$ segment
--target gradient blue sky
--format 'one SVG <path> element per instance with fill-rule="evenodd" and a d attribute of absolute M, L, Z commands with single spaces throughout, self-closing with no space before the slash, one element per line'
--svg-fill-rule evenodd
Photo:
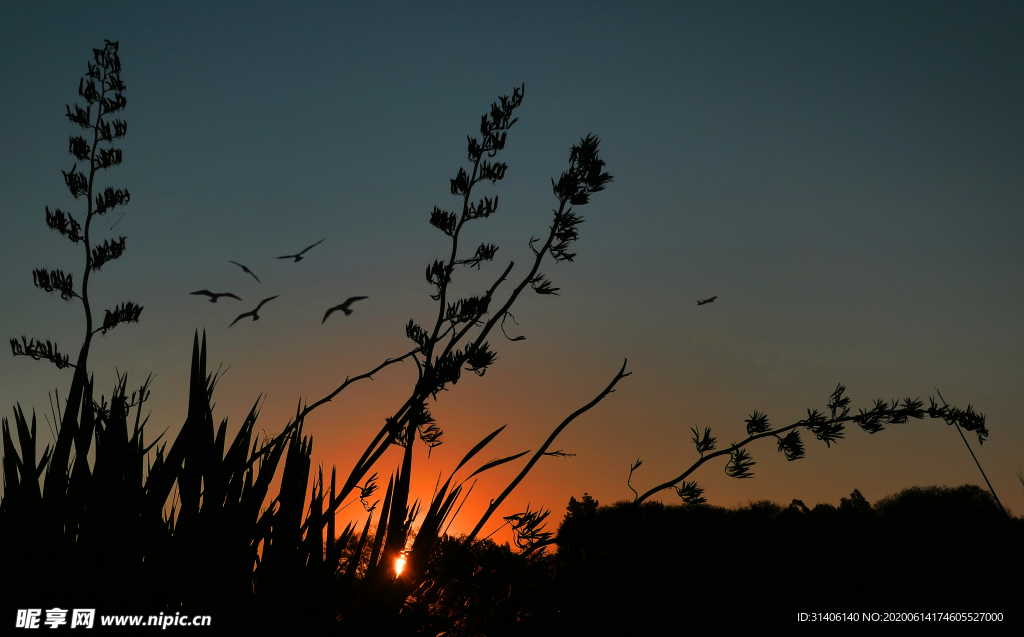
<path fill-rule="evenodd" d="M 128 236 L 128 253 L 92 279 L 99 308 L 128 298 L 145 306 L 141 324 L 121 327 L 93 344 L 92 370 L 106 392 L 118 368 L 136 383 L 155 372 L 151 430 L 175 429 L 184 418 L 191 335 L 205 328 L 213 364 L 231 365 L 217 390 L 215 415 L 236 426 L 259 395 L 266 396 L 260 423 L 269 434 L 282 428 L 300 398 L 318 399 L 346 379 L 408 349 L 403 327 L 409 317 L 425 322 L 432 312 L 423 266 L 448 252 L 447 240 L 427 223 L 432 206 L 453 207 L 448 181 L 465 161 L 465 141 L 493 100 L 525 81 L 526 96 L 502 159 L 510 164 L 498 215 L 470 227 L 469 240 L 499 243 L 498 263 L 456 279 L 459 291 L 477 292 L 511 259 L 522 272 L 530 236 L 546 231 L 553 200 L 548 179 L 565 170 L 570 144 L 593 131 L 615 182 L 585 207 L 576 263 L 545 267 L 562 295 L 524 298 L 514 311 L 526 342 L 494 342 L 500 359 L 483 379 L 468 375 L 432 408 L 445 431 L 445 445 L 417 461 L 417 484 L 425 491 L 481 437 L 504 423 L 510 425 L 488 450 L 493 457 L 536 448 L 555 424 L 606 386 L 625 357 L 633 373 L 614 394 L 568 429 L 555 445 L 577 456 L 545 459 L 509 500 L 502 515 L 543 504 L 560 516 L 569 497 L 589 492 L 604 504 L 632 496 L 625 483 L 630 461 L 645 460 L 633 483 L 646 488 L 677 475 L 695 459 L 688 427 L 708 425 L 723 443 L 743 437 L 743 419 L 756 408 L 785 425 L 824 403 L 840 381 L 860 408 L 877 398 L 926 397 L 936 386 L 954 404 L 972 403 L 989 417 L 990 440 L 976 451 L 1003 503 L 1024 514 L 1024 492 L 1014 473 L 1024 467 L 1024 430 L 1014 397 L 1023 393 L 1024 11 L 1017 3 L 876 2 L 792 2 L 449 4 L 438 10 L 412 4 L 104 3 L 3 3 L 0 44 L 7 74 L 0 118 L 5 122 L 0 277 L 2 336 L 50 338 L 74 356 L 84 330 L 81 309 L 32 288 L 32 267 L 62 267 L 80 276 L 82 255 L 44 225 L 44 205 L 75 209 L 59 174 L 71 166 L 66 137 L 74 132 L 64 115 L 94 47 L 119 39 L 128 106 L 124 164 L 102 182 L 132 191 L 128 213 L 112 232 Z M 832 450 L 809 438 L 807 459 L 787 464 L 770 442 L 753 446 L 755 480 L 731 480 L 714 464 L 695 474 L 712 503 L 728 506 L 756 499 L 834 503 L 857 487 L 872 501 L 911 485 L 982 483 L 955 430 L 923 420 L 870 436 L 855 428 Z M 411 387 L 416 370 L 404 363 L 354 387 L 309 419 L 316 460 L 345 472 Z M 0 406 L 24 405 L 49 414 L 47 392 L 70 384 L 70 372 L 9 355 L 0 358 Z M 484 477 L 460 522 L 468 526 L 516 470 L 510 466 Z M 235 292 L 246 300 L 210 304 L 187 293 L 201 288 Z M 320 325 L 324 309 L 358 293 L 370 299 Z M 298 265 L 271 259 L 328 237 Z M 258 323 L 227 324 L 275 293 Z M 260 287 L 226 260 L 245 262 L 264 280 Z M 388 456 L 378 468 L 386 476 L 396 460 Z M 713 295 L 719 300 L 698 309 L 695 300 Z"/>

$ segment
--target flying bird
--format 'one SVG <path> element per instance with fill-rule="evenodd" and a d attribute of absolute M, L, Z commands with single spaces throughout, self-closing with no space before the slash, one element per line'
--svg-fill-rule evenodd
<path fill-rule="evenodd" d="M 220 297 L 227 297 L 234 298 L 238 300 L 242 300 L 241 298 L 231 293 L 214 293 L 204 289 L 202 290 L 190 293 L 190 294 L 195 295 L 204 295 L 210 297 L 209 300 L 212 303 L 216 303 Z"/>
<path fill-rule="evenodd" d="M 237 262 L 231 261 L 229 259 L 229 262 L 239 266 L 245 272 L 249 274 L 260 283 L 262 282 L 258 278 L 249 268 L 244 265 Z"/>
<path fill-rule="evenodd" d="M 353 311 L 349 306 L 354 302 L 369 298 L 365 296 L 357 296 L 348 298 L 343 304 L 328 309 L 323 318 L 322 325 L 332 313 L 338 310 L 343 311 L 346 316 L 351 314 Z"/>
<path fill-rule="evenodd" d="M 699 300 L 697 303 L 698 306 L 713 302 L 717 299 L 717 295 L 712 297 L 704 300 Z"/>
<path fill-rule="evenodd" d="M 303 259 L 302 255 L 309 250 L 323 242 L 327 238 L 324 238 L 306 248 L 302 251 L 297 254 L 284 256 L 276 257 L 276 259 L 282 259 L 293 258 L 295 263 Z"/>
<path fill-rule="evenodd" d="M 248 316 L 252 317 L 253 321 L 259 320 L 259 317 L 257 313 L 262 306 L 266 303 L 278 297 L 280 295 L 275 295 L 275 296 L 267 298 L 261 301 L 257 307 L 252 311 L 239 315 L 232 323 L 229 327 L 233 326 L 237 322 L 243 318 Z"/>

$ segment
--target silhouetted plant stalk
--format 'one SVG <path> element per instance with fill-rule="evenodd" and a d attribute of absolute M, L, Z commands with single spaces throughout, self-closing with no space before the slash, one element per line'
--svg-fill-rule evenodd
<path fill-rule="evenodd" d="M 433 495 L 410 548 L 406 549 L 413 524 L 425 506 L 410 497 L 414 442 L 419 438 L 430 450 L 442 443 L 443 432 L 432 416 L 426 402 L 458 382 L 464 369 L 482 376 L 497 357 L 487 338 L 510 314 L 511 307 L 527 287 L 544 296 L 558 291 L 539 269 L 547 257 L 555 262 L 572 261 L 575 256 L 570 250 L 583 220 L 575 211 L 612 180 L 598 154 L 599 138 L 589 135 L 571 148 L 568 169 L 551 185 L 558 203 L 546 236 L 528 241 L 534 256 L 529 268 L 495 312 L 495 295 L 515 267 L 511 262 L 481 294 L 450 300 L 450 285 L 457 268 L 477 268 L 494 259 L 499 247 L 492 244 L 479 244 L 468 257 L 460 253 L 460 236 L 467 223 L 493 215 L 498 209 L 498 196 L 474 199 L 474 189 L 482 182 L 498 183 L 505 175 L 507 164 L 492 161 L 505 146 L 508 130 L 518 120 L 512 115 L 523 99 L 523 86 L 500 98 L 481 119 L 480 139 L 469 138 L 467 151 L 471 169 L 460 168 L 450 185 L 451 193 L 461 199 L 461 213 L 434 208 L 429 222 L 452 241 L 448 258 L 428 265 L 425 277 L 439 306 L 433 325 L 427 329 L 410 320 L 405 333 L 417 346 L 403 355 L 388 359 L 365 374 L 347 378 L 340 386 L 319 401 L 300 407 L 281 435 L 291 435 L 313 410 L 331 400 L 355 381 L 370 377 L 390 365 L 411 358 L 416 364 L 417 380 L 408 398 L 375 435 L 339 489 L 333 487 L 326 501 L 318 491 L 314 511 L 319 524 L 306 520 L 306 536 L 318 535 L 392 444 L 403 448 L 401 465 L 390 478 L 359 589 L 348 602 L 348 617 L 356 607 L 365 616 L 396 616 L 409 595 L 432 584 L 420 580 L 437 541 L 463 505 L 473 486 L 463 494 L 465 482 L 482 472 L 520 458 L 529 451 L 487 462 L 463 480 L 455 480 L 456 473 L 500 433 L 501 427 L 475 446 Z M 499 497 L 494 500 L 465 543 L 471 544 L 485 523 L 543 455 L 566 456 L 564 450 L 547 451 L 557 436 L 569 423 L 601 401 L 626 374 L 625 363 L 612 381 L 596 398 L 564 420 Z M 528 552 L 551 542 L 551 534 L 541 530 L 548 513 L 529 511 L 508 517 L 515 522 L 517 542 Z M 377 502 L 367 507 L 369 514 L 353 560 L 360 560 Z M 392 568 L 400 553 L 407 559 L 400 576 Z M 353 582 L 353 566 L 350 562 L 344 577 Z"/>
<path fill-rule="evenodd" d="M 985 481 L 993 498 L 1002 511 L 1010 518 L 1010 514 L 1001 503 L 985 473 L 979 461 L 970 446 L 958 423 L 954 422 L 954 426 L 964 442 L 972 458 L 975 462 Z M 945 407 L 946 402 L 936 388 L 936 392 Z M 969 404 L 968 411 L 971 411 L 971 407 Z M 979 444 L 982 442 L 979 439 Z"/>
<path fill-rule="evenodd" d="M 59 368 L 74 367 L 75 371 L 70 390 L 67 394 L 61 428 L 53 451 L 55 464 L 66 465 L 88 374 L 87 363 L 92 337 L 98 332 L 105 333 L 121 323 L 137 322 L 143 308 L 129 301 L 105 312 L 101 327 L 95 328 L 89 293 L 90 275 L 108 262 L 118 258 L 125 252 L 125 237 L 93 243 L 93 220 L 129 203 L 130 195 L 127 190 L 106 187 L 101 192 L 96 183 L 97 173 L 121 164 L 123 151 L 113 146 L 114 141 L 125 136 L 128 126 L 123 120 L 110 118 L 126 106 L 117 42 L 106 41 L 103 48 L 93 50 L 94 61 L 89 63 L 86 74 L 80 79 L 78 94 L 86 103 L 66 106 L 66 115 L 70 121 L 91 134 L 91 142 L 82 136 L 71 136 L 68 151 L 76 158 L 69 172 L 62 171 L 66 187 L 76 200 L 86 198 L 85 223 L 80 223 L 72 213 L 57 209 L 52 212 L 46 206 L 46 222 L 49 228 L 56 231 L 73 243 L 84 243 L 85 266 L 79 291 L 75 291 L 73 276 L 58 269 L 35 269 L 32 276 L 35 286 L 47 292 L 58 292 L 63 300 L 79 299 L 83 307 L 86 324 L 84 339 L 75 365 L 50 342 L 23 337 L 10 340 L 13 355 L 49 360 Z M 60 489 L 58 477 L 48 481 L 47 494 L 53 497 Z M 78 163 L 86 164 L 87 172 L 78 171 Z"/>
<path fill-rule="evenodd" d="M 85 103 L 66 106 L 67 119 L 86 131 L 85 136 L 71 136 L 68 147 L 75 160 L 69 171 L 62 171 L 64 182 L 73 199 L 85 198 L 84 222 L 69 211 L 45 209 L 47 226 L 75 244 L 83 243 L 85 264 L 79 287 L 75 288 L 73 275 L 58 269 L 37 268 L 32 271 L 33 284 L 44 292 L 59 293 L 64 301 L 80 300 L 85 314 L 85 335 L 75 364 L 49 340 L 22 337 L 10 340 L 12 355 L 48 360 L 60 369 L 71 367 L 75 370 L 61 415 L 58 395 L 53 446 L 47 446 L 37 464 L 35 413 L 30 428 L 19 405 L 15 412 L 15 425 L 22 451 L 19 458 L 6 418 L 3 422 L 5 494 L 0 509 L 0 531 L 15 550 L 36 546 L 35 556 L 44 553 L 42 573 L 61 572 L 81 548 L 100 552 L 106 547 L 98 520 L 104 515 L 120 533 L 142 533 L 133 517 L 124 517 L 140 494 L 142 461 L 149 448 L 143 446 L 142 426 L 137 418 L 133 437 L 128 438 L 126 418 L 130 406 L 141 406 L 148 395 L 149 380 L 129 400 L 126 396 L 126 377 L 120 377 L 108 407 L 102 397 L 96 403 L 87 365 L 93 336 L 98 332 L 105 333 L 119 324 L 138 321 L 142 308 L 129 300 L 106 312 L 101 325 L 96 326 L 88 288 L 92 273 L 125 253 L 125 237 L 99 242 L 94 239 L 94 221 L 130 201 L 128 190 L 98 187 L 97 174 L 121 163 L 123 153 L 113 144 L 128 132 L 125 121 L 111 118 L 126 106 L 117 42 L 105 41 L 104 47 L 95 50 L 77 91 Z M 98 464 L 90 469 L 87 459 L 94 452 Z M 137 567 L 125 565 L 125 573 Z M 131 476 L 139 479 L 132 488 Z M 41 491 L 37 481 L 44 479 Z"/>
<path fill-rule="evenodd" d="M 845 396 L 845 387 L 840 383 L 832 394 L 826 408 L 828 415 L 816 409 L 809 409 L 807 418 L 786 426 L 773 429 L 766 415 L 756 411 L 745 421 L 748 437 L 716 452 L 717 438 L 711 436 L 710 427 L 701 432 L 695 427 L 690 428 L 694 435 L 691 439 L 700 458 L 678 477 L 654 487 L 633 499 L 637 503 L 642 503 L 653 495 L 668 488 L 674 488 L 682 500 L 690 505 L 707 502 L 697 482 L 685 480 L 705 463 L 715 458 L 729 456 L 724 471 L 731 477 L 740 479 L 754 477 L 751 468 L 755 463 L 745 447 L 756 440 L 769 437 L 776 438 L 779 452 L 784 454 L 788 462 L 805 457 L 805 449 L 799 431 L 804 428 L 829 447 L 845 436 L 846 423 L 854 423 L 869 434 L 878 433 L 890 424 L 905 424 L 911 419 L 922 419 L 926 416 L 943 420 L 949 425 L 975 433 L 981 445 L 989 434 L 985 424 L 985 416 L 974 411 L 971 405 L 963 410 L 947 404 L 943 400 L 941 406 L 930 396 L 928 409 L 919 399 L 906 398 L 902 401 L 877 399 L 870 410 L 860 409 L 856 415 L 849 411 L 850 398 Z M 635 469 L 642 463 L 638 460 L 630 469 L 630 480 Z"/>
<path fill-rule="evenodd" d="M 615 385 L 622 379 L 631 374 L 625 371 L 626 363 L 625 361 L 619 371 L 608 386 L 588 404 L 578 409 L 559 424 L 541 447 L 533 456 L 527 464 L 498 497 L 492 500 L 485 513 L 465 540 L 470 543 L 482 529 L 488 520 L 513 490 L 525 477 L 542 456 L 548 455 L 547 450 L 552 445 L 559 434 L 575 419 L 593 407 L 614 390 Z M 540 544 L 534 544 L 529 538 L 538 537 L 536 523 L 531 527 L 526 527 L 531 531 L 524 536 L 528 539 L 521 548 L 532 550 L 553 542 L 549 534 Z"/>
<path fill-rule="evenodd" d="M 502 96 L 481 119 L 479 139 L 469 138 L 467 151 L 471 169 L 460 168 L 450 185 L 452 194 L 461 198 L 461 213 L 434 208 L 429 223 L 451 239 L 449 258 L 435 261 L 426 268 L 426 279 L 436 292 L 430 296 L 439 303 L 433 327 L 425 329 L 410 319 L 405 333 L 417 346 L 403 355 L 383 362 L 371 371 L 349 379 L 324 398 L 299 410 L 290 426 L 295 426 L 317 407 L 330 401 L 355 380 L 368 378 L 388 365 L 411 358 L 416 362 L 418 380 L 408 399 L 387 421 L 368 446 L 330 505 L 332 511 L 348 496 L 392 444 L 408 448 L 417 437 L 431 448 L 440 445 L 443 433 L 431 415 L 426 402 L 458 381 L 464 368 L 482 377 L 496 357 L 487 339 L 496 325 L 509 316 L 511 307 L 528 286 L 541 295 L 558 292 L 538 269 L 548 255 L 555 262 L 572 261 L 575 256 L 569 249 L 578 237 L 578 226 L 584 221 L 572 208 L 587 204 L 591 195 L 602 190 L 612 179 L 598 155 L 599 138 L 589 135 L 571 148 L 569 167 L 552 186 L 558 205 L 544 241 L 535 237 L 528 242 L 535 257 L 529 269 L 496 312 L 491 310 L 495 294 L 515 267 L 511 262 L 484 293 L 449 301 L 450 285 L 456 268 L 480 268 L 483 263 L 493 260 L 499 248 L 492 244 L 481 244 L 468 256 L 459 255 L 461 232 L 467 223 L 493 215 L 498 209 L 498 196 L 473 200 L 474 189 L 482 182 L 498 183 L 505 175 L 507 164 L 491 161 L 505 146 L 508 130 L 517 122 L 512 113 L 522 102 L 524 87 L 516 88 L 511 97 Z M 405 498 L 399 484 L 397 496 Z"/>
<path fill-rule="evenodd" d="M 515 89 L 511 97 L 503 96 L 480 121 L 480 139 L 469 138 L 467 152 L 472 169 L 461 168 L 451 183 L 451 192 L 462 199 L 461 214 L 434 207 L 429 222 L 452 240 L 448 259 L 435 261 L 426 267 L 426 282 L 433 287 L 438 310 L 432 327 L 427 329 L 410 320 L 405 333 L 417 346 L 405 355 L 390 359 L 364 377 L 410 356 L 417 365 L 417 382 L 410 396 L 384 424 L 355 465 L 328 510 L 333 512 L 394 443 L 403 448 L 401 465 L 391 479 L 379 519 L 364 582 L 364 599 L 373 597 L 379 611 L 394 616 L 409 596 L 430 597 L 439 580 L 424 579 L 426 565 L 442 532 L 461 509 L 473 487 L 463 493 L 467 481 L 482 472 L 519 459 L 529 451 L 485 463 L 461 481 L 455 474 L 503 430 L 504 426 L 481 440 L 434 493 L 411 548 L 405 551 L 412 525 L 421 509 L 419 502 L 410 503 L 409 491 L 414 443 L 418 437 L 430 449 L 441 443 L 442 431 L 427 409 L 427 400 L 458 382 L 464 369 L 482 376 L 497 357 L 486 339 L 496 326 L 501 326 L 517 298 L 528 287 L 540 294 L 558 293 L 539 269 L 547 256 L 556 262 L 573 260 L 569 248 L 579 237 L 578 227 L 584 220 L 572 209 L 585 204 L 611 180 L 598 156 L 598 138 L 590 134 L 570 149 L 568 169 L 551 186 L 558 202 L 546 239 L 530 238 L 529 245 L 535 260 L 496 312 L 493 308 L 497 291 L 507 280 L 515 263 L 510 263 L 483 293 L 450 301 L 450 288 L 456 268 L 477 268 L 496 257 L 498 246 L 482 243 L 467 257 L 460 256 L 460 234 L 467 223 L 497 213 L 499 197 L 473 200 L 473 188 L 483 181 L 495 183 L 504 177 L 507 165 L 492 161 L 504 147 L 508 130 L 516 121 L 512 114 L 522 100 L 523 88 Z M 466 551 L 487 521 L 543 455 L 567 456 L 563 451 L 547 452 L 556 436 L 573 420 L 595 406 L 626 374 L 624 365 L 606 389 L 584 407 L 565 419 L 496 500 L 492 502 L 464 543 Z M 543 532 L 546 511 L 528 511 L 507 517 L 514 524 L 517 543 L 526 553 L 551 543 L 552 534 Z M 339 393 L 358 376 L 297 414 L 296 423 Z M 400 552 L 407 561 L 399 576 L 391 568 Z"/>

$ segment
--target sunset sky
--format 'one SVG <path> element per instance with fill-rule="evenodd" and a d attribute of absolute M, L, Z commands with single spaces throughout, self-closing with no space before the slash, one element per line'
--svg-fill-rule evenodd
<path fill-rule="evenodd" d="M 129 298 L 145 307 L 140 321 L 95 339 L 90 362 L 98 388 L 108 395 L 118 369 L 135 385 L 154 373 L 149 434 L 175 433 L 185 417 L 192 334 L 206 330 L 212 367 L 231 367 L 215 391 L 215 420 L 227 417 L 232 434 L 257 398 L 265 400 L 257 427 L 273 435 L 288 422 L 300 400 L 314 402 L 351 377 L 412 348 L 403 327 L 410 318 L 426 324 L 436 311 L 423 267 L 449 253 L 449 240 L 427 222 L 433 206 L 455 209 L 448 181 L 466 161 L 466 142 L 493 100 L 525 82 L 525 98 L 500 160 L 509 164 L 506 180 L 479 193 L 501 196 L 497 216 L 468 225 L 466 246 L 489 240 L 501 246 L 495 262 L 454 278 L 457 293 L 480 293 L 514 260 L 513 281 L 525 273 L 529 238 L 546 232 L 556 203 L 548 180 L 566 169 L 570 145 L 594 132 L 614 182 L 584 207 L 575 263 L 544 265 L 560 296 L 525 295 L 512 310 L 525 341 L 490 339 L 499 359 L 482 379 L 470 373 L 430 406 L 445 434 L 440 448 L 417 447 L 413 483 L 423 499 L 481 437 L 509 424 L 478 461 L 536 449 L 563 418 L 601 392 L 627 357 L 630 375 L 599 405 L 568 427 L 554 446 L 576 456 L 543 459 L 494 518 L 541 506 L 551 509 L 553 531 L 570 497 L 588 492 L 604 504 L 633 497 L 626 484 L 631 461 L 644 460 L 632 480 L 639 491 L 674 477 L 697 459 L 688 429 L 709 426 L 722 445 L 745 437 L 743 421 L 755 408 L 784 426 L 823 406 L 838 382 L 845 384 L 856 409 L 884 399 L 942 394 L 951 403 L 985 412 L 991 436 L 982 447 L 968 437 L 1004 506 L 1024 515 L 1024 426 L 1013 396 L 1024 396 L 1024 10 L 1019 3 L 875 2 L 785 2 L 452 4 L 306 3 L 301 9 L 266 3 L 4 3 L 0 49 L 5 62 L 0 259 L 1 336 L 50 339 L 75 359 L 85 326 L 81 307 L 33 288 L 32 268 L 63 268 L 82 278 L 83 254 L 45 225 L 44 206 L 84 211 L 68 194 L 59 172 L 72 166 L 66 139 L 76 131 L 64 116 L 95 46 L 118 39 L 126 91 L 124 163 L 101 177 L 100 185 L 128 188 L 132 197 L 125 216 L 96 223 L 100 238 L 126 235 L 128 251 L 90 280 L 96 312 Z M 834 503 L 857 487 L 872 502 L 909 486 L 985 484 L 958 433 L 940 421 L 924 420 L 869 435 L 854 425 L 831 450 L 805 432 L 806 459 L 788 464 L 770 440 L 753 444 L 754 480 L 733 480 L 712 462 L 694 475 L 711 503 L 729 507 L 757 499 Z M 416 382 L 413 363 L 401 363 L 353 386 L 308 419 L 315 461 L 344 475 Z M 14 403 L 49 415 L 48 392 L 67 393 L 72 371 L 4 353 L 0 358 L 0 411 L 9 419 Z M 452 529 L 466 532 L 519 468 L 522 460 L 485 474 Z M 321 325 L 324 310 L 355 294 L 369 296 L 347 317 L 337 313 Z M 213 304 L 188 293 L 203 288 L 242 296 Z M 231 320 L 277 293 L 256 322 Z M 376 468 L 385 483 L 401 457 L 393 449 Z M 327 238 L 299 263 L 275 259 Z M 260 277 L 262 286 L 227 260 L 245 263 Z"/>

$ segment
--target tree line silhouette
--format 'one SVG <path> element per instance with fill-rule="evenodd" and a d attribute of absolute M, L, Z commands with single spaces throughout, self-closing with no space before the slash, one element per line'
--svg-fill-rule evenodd
<path fill-rule="evenodd" d="M 899 625 L 900 633 L 1003 634 L 1022 625 L 1020 572 L 1024 562 L 1024 518 L 1008 516 L 990 493 L 972 484 L 958 487 L 909 488 L 870 504 L 857 489 L 837 506 L 822 503 L 810 508 L 798 499 L 787 505 L 763 501 L 732 509 L 703 504 L 619 503 L 603 507 L 586 494 L 581 500 L 571 498 L 558 533 L 558 549 L 547 580 L 538 583 L 530 635 L 651 633 L 712 630 L 738 633 L 752 627 L 780 627 L 790 634 L 802 630 L 796 613 L 857 612 L 1000 612 L 1005 616 L 1001 623 L 944 623 L 936 621 Z M 842 625 L 803 624 L 809 634 L 858 634 L 891 629 L 895 624 L 863 623 Z"/>

